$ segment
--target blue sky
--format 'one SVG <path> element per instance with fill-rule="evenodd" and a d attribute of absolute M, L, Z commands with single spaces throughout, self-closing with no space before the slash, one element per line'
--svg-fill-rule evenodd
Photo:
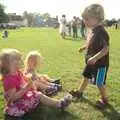
<path fill-rule="evenodd" d="M 66 14 L 67 18 L 70 19 L 75 15 L 78 16 L 80 16 L 81 13 L 87 5 L 94 3 L 99 3 L 104 6 L 105 12 L 105 17 L 109 19 L 114 18 L 118 19 L 119 17 L 120 19 L 120 11 L 119 0 L 0 0 L 6 7 L 5 12 L 9 13 L 13 13 L 22 14 L 25 10 L 29 12 L 43 13 L 47 13 L 46 12 L 50 13 L 53 17 L 57 15 L 60 16 L 63 14 Z"/>

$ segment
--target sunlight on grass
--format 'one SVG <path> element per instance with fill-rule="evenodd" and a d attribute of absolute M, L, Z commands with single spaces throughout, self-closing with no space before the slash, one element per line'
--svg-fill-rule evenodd
<path fill-rule="evenodd" d="M 66 94 L 68 90 L 74 89 L 78 87 L 82 79 L 82 75 L 81 74 L 84 67 L 84 53 L 79 54 L 78 51 L 79 47 L 83 45 L 84 44 L 84 40 L 80 39 L 80 38 L 74 41 L 70 39 L 63 40 L 60 37 L 57 29 L 47 28 L 21 28 L 23 29 L 14 30 L 10 30 L 9 33 L 9 37 L 7 40 L 3 40 L 1 36 L 0 37 L 0 48 L 16 48 L 21 51 L 23 55 L 23 59 L 24 59 L 26 54 L 31 50 L 38 50 L 45 58 L 44 64 L 42 68 L 38 70 L 40 73 L 44 73 L 47 74 L 53 78 L 61 78 L 64 90 L 60 93 L 59 93 L 57 97 L 59 98 Z M 108 93 L 110 102 L 110 106 L 105 110 L 103 111 L 97 110 L 94 106 L 95 102 L 99 97 L 98 95 L 99 93 L 96 87 L 91 85 L 88 88 L 85 93 L 85 96 L 87 96 L 87 99 L 79 100 L 71 104 L 68 109 L 67 109 L 63 112 L 61 112 L 55 109 L 47 108 L 43 106 L 42 106 L 34 112 L 30 114 L 25 117 L 26 120 L 81 120 L 119 120 L 120 118 L 120 90 L 119 92 L 120 86 L 120 64 L 119 66 L 120 55 L 119 50 L 120 52 L 120 30 L 109 29 L 108 31 L 110 35 L 111 40 L 110 41 L 111 45 L 110 46 L 110 69 L 109 69 L 107 82 L 108 88 Z M 2 87 L 1 89 L 0 100 L 0 120 L 3 120 L 3 113 L 4 103 L 2 91 Z M 2 30 L 0 33 L 1 34 Z"/>

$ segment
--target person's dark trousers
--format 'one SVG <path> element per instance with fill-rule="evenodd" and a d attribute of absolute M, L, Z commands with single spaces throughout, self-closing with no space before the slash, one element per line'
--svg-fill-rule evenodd
<path fill-rule="evenodd" d="M 73 38 L 77 38 L 77 27 L 73 27 Z"/>
<path fill-rule="evenodd" d="M 84 34 L 85 30 L 84 28 L 81 28 L 81 36 L 84 37 L 85 37 L 85 32 Z"/>

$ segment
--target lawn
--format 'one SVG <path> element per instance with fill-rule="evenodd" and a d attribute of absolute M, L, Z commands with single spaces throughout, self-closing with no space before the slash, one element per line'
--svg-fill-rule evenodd
<path fill-rule="evenodd" d="M 78 49 L 83 45 L 85 41 L 83 39 L 71 40 L 71 38 L 68 38 L 64 40 L 60 38 L 59 34 L 57 29 L 49 28 L 20 28 L 22 29 L 14 30 L 10 30 L 9 33 L 9 37 L 7 40 L 3 40 L 2 37 L 2 30 L 0 33 L 0 48 L 16 48 L 21 51 L 24 60 L 26 54 L 31 50 L 38 50 L 44 57 L 44 63 L 43 67 L 39 69 L 39 72 L 42 73 L 47 74 L 53 78 L 61 78 L 62 83 L 63 87 L 63 91 L 58 94 L 55 98 L 60 98 L 64 96 L 69 90 L 77 88 L 82 80 L 82 76 L 81 74 L 84 67 L 84 53 L 78 53 Z M 92 85 L 89 85 L 85 92 L 86 97 L 76 101 L 71 104 L 65 111 L 61 111 L 56 109 L 46 107 L 42 105 L 30 114 L 26 115 L 24 119 L 27 120 L 120 120 L 120 64 L 119 66 L 120 60 L 120 29 L 116 30 L 112 28 L 108 28 L 107 31 L 109 32 L 110 36 L 110 68 L 108 73 L 107 84 L 107 88 L 109 99 L 110 104 L 107 108 L 103 110 L 99 110 L 95 107 L 95 103 L 96 101 L 99 97 L 99 93 L 97 87 Z M 3 120 L 4 98 L 3 97 L 2 91 L 2 87 L 1 86 L 0 97 L 0 120 Z"/>

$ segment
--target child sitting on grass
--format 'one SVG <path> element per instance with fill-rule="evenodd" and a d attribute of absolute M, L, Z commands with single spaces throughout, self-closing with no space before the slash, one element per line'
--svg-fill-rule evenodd
<path fill-rule="evenodd" d="M 4 90 L 4 94 L 6 102 L 5 113 L 6 115 L 5 120 L 10 120 L 15 118 L 18 119 L 22 117 L 22 116 L 35 108 L 41 103 L 47 106 L 51 107 L 55 107 L 59 109 L 63 109 L 69 105 L 71 101 L 71 96 L 69 95 L 65 96 L 64 98 L 60 100 L 56 100 L 49 97 L 45 95 L 39 91 L 37 91 L 36 86 L 35 86 L 33 81 L 31 80 L 25 80 L 27 79 L 20 70 L 22 65 L 21 63 L 22 63 L 21 55 L 19 51 L 15 49 L 3 49 L 0 54 L 0 70 L 2 77 L 1 76 Z"/>
<path fill-rule="evenodd" d="M 30 74 L 32 75 L 32 79 L 35 84 L 37 88 L 38 89 L 42 91 L 44 93 L 49 96 L 53 94 L 56 94 L 60 89 L 61 91 L 62 86 L 61 85 L 49 82 L 50 78 L 46 75 L 38 74 L 37 72 L 37 68 L 41 67 L 43 62 L 43 58 L 39 52 L 37 51 L 30 51 L 27 56 L 25 60 L 25 68 L 24 72 L 26 75 L 30 75 Z"/>

